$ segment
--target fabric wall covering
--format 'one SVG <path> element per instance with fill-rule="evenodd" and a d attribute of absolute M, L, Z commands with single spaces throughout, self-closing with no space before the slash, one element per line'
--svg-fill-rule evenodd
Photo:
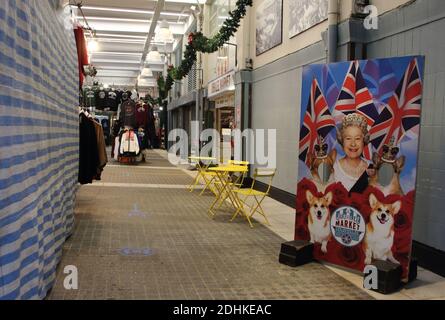
<path fill-rule="evenodd" d="M 0 8 L 0 299 L 43 299 L 54 282 L 56 267 L 60 259 L 63 244 L 72 229 L 74 220 L 73 209 L 78 167 L 78 74 L 77 53 L 73 30 L 69 28 L 62 9 L 56 9 L 58 1 L 44 0 L 2 0 Z"/>

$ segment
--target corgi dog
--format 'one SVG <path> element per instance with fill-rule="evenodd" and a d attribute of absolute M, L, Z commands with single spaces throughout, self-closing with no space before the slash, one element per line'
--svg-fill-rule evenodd
<path fill-rule="evenodd" d="M 371 264 L 373 258 L 384 261 L 388 260 L 393 263 L 400 264 L 394 257 L 391 250 L 394 242 L 394 216 L 401 210 L 401 200 L 397 201 L 392 204 L 383 204 L 378 201 L 374 194 L 370 194 L 369 198 L 369 202 L 372 209 L 369 222 L 366 227 L 366 234 L 364 244 L 364 249 L 366 257 L 365 260 L 365 264 L 367 265 Z"/>
<path fill-rule="evenodd" d="M 332 201 L 333 197 L 332 191 L 320 198 L 314 196 L 308 189 L 306 192 L 306 197 L 310 207 L 308 218 L 308 226 L 310 233 L 310 243 L 321 243 L 321 248 L 322 252 L 327 253 L 327 245 L 329 240 L 331 236 L 330 223 L 330 212 L 329 207 Z"/>
<path fill-rule="evenodd" d="M 311 172 L 313 180 L 317 187 L 320 192 L 324 192 L 329 184 L 334 183 L 334 164 L 337 157 L 337 150 L 334 149 L 327 155 L 323 158 L 310 156 L 309 158 L 310 168 L 309 168 Z M 327 170 L 329 175 L 327 181 L 323 181 L 323 180 L 320 176 L 318 169 L 319 169 L 320 165 L 324 165 Z"/>
<path fill-rule="evenodd" d="M 368 169 L 369 181 L 369 185 L 377 188 L 383 192 L 386 197 L 391 194 L 404 195 L 400 182 L 400 176 L 405 164 L 405 156 L 401 156 L 397 158 L 398 153 L 400 152 L 400 148 L 395 144 L 395 139 L 393 136 L 388 144 L 383 145 L 381 153 L 374 153 L 372 159 L 372 167 Z M 392 166 L 393 172 L 391 179 L 388 185 L 384 186 L 380 183 L 379 178 L 379 172 L 384 164 Z"/>

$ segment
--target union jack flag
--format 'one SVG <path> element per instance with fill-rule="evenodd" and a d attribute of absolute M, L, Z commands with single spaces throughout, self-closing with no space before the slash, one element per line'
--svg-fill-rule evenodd
<path fill-rule="evenodd" d="M 371 142 L 378 151 L 394 137 L 398 144 L 409 131 L 413 132 L 414 129 L 419 126 L 420 120 L 422 93 L 422 83 L 419 69 L 417 59 L 413 59 L 408 66 L 404 76 L 400 82 L 392 97 L 388 100 L 388 104 L 382 111 L 377 121 L 371 129 Z"/>
<path fill-rule="evenodd" d="M 308 155 L 313 153 L 316 139 L 320 136 L 324 138 L 328 135 L 331 130 L 335 128 L 335 122 L 331 114 L 326 100 L 321 91 L 317 80 L 314 78 L 312 82 L 310 95 L 306 112 L 300 132 L 299 155 L 299 159 L 303 161 L 309 166 L 309 159 Z"/>
<path fill-rule="evenodd" d="M 370 60 L 367 62 L 363 72 L 364 79 L 366 80 L 367 86 L 375 100 L 374 103 L 384 105 L 391 97 L 398 84 L 397 78 L 390 63 L 388 59 L 382 59 L 380 60 Z"/>
<path fill-rule="evenodd" d="M 358 61 L 353 61 L 350 66 L 334 110 L 334 115 L 337 121 L 340 122 L 343 116 L 353 113 L 357 113 L 365 117 L 368 125 L 368 130 L 370 130 L 379 116 L 378 112 L 374 103 L 373 97 L 366 84 L 360 69 Z M 372 153 L 372 148 L 369 144 L 364 150 L 364 157 L 370 161 Z"/>
<path fill-rule="evenodd" d="M 335 81 L 327 65 L 324 65 L 322 71 L 323 81 L 322 86 L 323 84 L 323 91 L 330 110 L 334 108 L 336 102 L 339 95 L 339 90 Z"/>

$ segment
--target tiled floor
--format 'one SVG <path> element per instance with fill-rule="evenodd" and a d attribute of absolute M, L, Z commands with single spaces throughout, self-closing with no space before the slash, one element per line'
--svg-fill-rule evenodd
<path fill-rule="evenodd" d="M 397 293 L 386 295 L 381 294 L 371 291 L 366 290 L 366 292 L 376 299 L 387 300 L 401 300 L 424 299 L 436 299 L 445 300 L 445 278 L 444 278 L 420 267 L 419 266 L 417 280 L 409 284 Z M 290 207 L 276 201 L 270 198 L 266 198 L 264 202 L 263 207 L 267 213 L 271 225 L 269 229 L 287 241 L 294 240 L 294 228 L 295 210 Z M 354 285 L 361 290 L 363 290 L 363 278 L 361 274 L 342 269 L 336 266 L 325 264 L 325 266 Z M 193 171 L 185 170 L 183 166 L 183 171 L 192 176 L 196 175 Z M 159 155 L 164 155 L 161 151 Z M 257 219 L 261 220 L 262 216 Z"/>
<path fill-rule="evenodd" d="M 273 226 L 271 230 L 256 222 L 253 230 L 242 218 L 229 222 L 231 212 L 226 209 L 220 210 L 213 220 L 208 216 L 207 211 L 213 199 L 210 193 L 199 197 L 199 191 L 189 192 L 186 187 L 193 179 L 183 171 L 168 166 L 162 152 L 153 151 L 149 154 L 157 160 L 156 168 L 127 166 L 116 167 L 117 163 L 112 162 L 105 170 L 101 181 L 80 188 L 77 195 L 76 208 L 76 225 L 72 237 L 66 242 L 55 285 L 47 299 L 305 299 L 373 299 L 368 294 L 321 264 L 314 263 L 298 268 L 291 268 L 277 263 L 281 243 L 292 238 L 288 224 L 291 214 L 287 207 L 268 201 L 264 206 L 272 212 Z M 65 276 L 63 267 L 71 264 L 78 268 L 79 290 L 64 290 L 63 283 Z"/>

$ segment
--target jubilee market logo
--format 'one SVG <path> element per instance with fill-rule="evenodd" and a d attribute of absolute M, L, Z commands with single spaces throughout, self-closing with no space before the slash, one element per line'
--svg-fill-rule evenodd
<path fill-rule="evenodd" d="M 331 218 L 331 231 L 335 238 L 337 242 L 343 245 L 348 247 L 352 247 L 357 245 L 362 242 L 365 235 L 365 231 L 366 227 L 365 220 L 361 214 L 358 210 L 352 207 L 346 206 L 347 207 L 342 207 L 335 210 Z"/>

